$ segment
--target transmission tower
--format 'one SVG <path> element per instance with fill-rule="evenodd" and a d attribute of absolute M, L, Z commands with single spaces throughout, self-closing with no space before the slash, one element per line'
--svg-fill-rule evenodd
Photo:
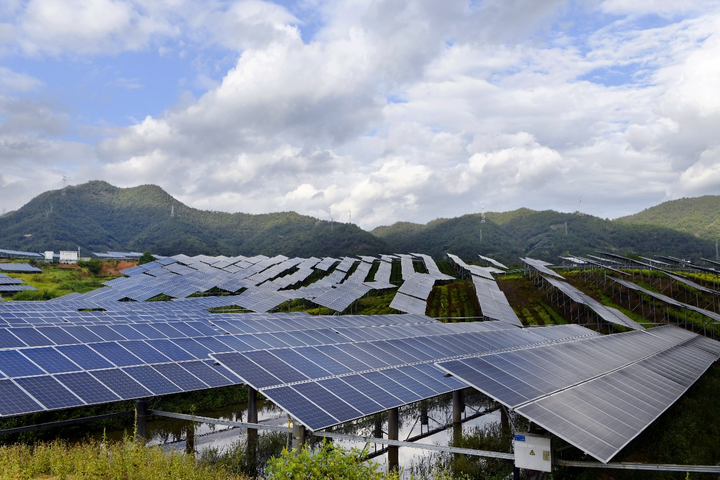
<path fill-rule="evenodd" d="M 485 223 L 485 219 L 484 204 L 481 207 L 481 223 Z"/>
<path fill-rule="evenodd" d="M 61 191 L 61 196 L 66 196 L 67 177 L 64 174 L 63 177 L 63 187 Z"/>

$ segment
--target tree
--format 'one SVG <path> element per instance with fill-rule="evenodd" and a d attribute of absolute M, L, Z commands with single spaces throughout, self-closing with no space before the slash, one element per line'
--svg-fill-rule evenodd
<path fill-rule="evenodd" d="M 147 251 L 139 258 L 138 265 L 140 265 L 152 262 L 156 260 L 156 258 L 148 251 Z"/>

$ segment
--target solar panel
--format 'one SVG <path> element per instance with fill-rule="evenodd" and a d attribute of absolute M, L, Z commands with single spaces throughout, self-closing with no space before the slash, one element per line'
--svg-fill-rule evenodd
<path fill-rule="evenodd" d="M 161 395 L 181 392 L 180 388 L 156 370 L 149 366 L 143 366 L 129 367 L 122 369 L 125 373 L 155 395 Z"/>
<path fill-rule="evenodd" d="M 88 404 L 107 403 L 120 400 L 120 398 L 87 372 L 72 373 L 56 375 L 55 378 L 57 380 Z"/>
<path fill-rule="evenodd" d="M 74 407 L 83 403 L 65 387 L 52 377 L 47 376 L 45 377 L 38 377 L 20 378 L 16 380 L 17 384 L 48 409 L 56 409 Z"/>
<path fill-rule="evenodd" d="M 40 411 L 45 409 L 30 397 L 14 383 L 6 378 L 0 381 L 0 398 L 2 398 L 2 402 L 0 402 L 0 415 L 7 416 Z"/>

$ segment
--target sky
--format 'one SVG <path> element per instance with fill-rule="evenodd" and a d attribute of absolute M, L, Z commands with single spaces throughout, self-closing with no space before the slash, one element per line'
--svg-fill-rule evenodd
<path fill-rule="evenodd" d="M 350 221 L 366 229 L 403 221 L 425 223 L 435 218 L 522 208 L 589 213 L 606 219 L 632 214 L 667 200 L 720 193 L 720 1 L 632 0 L 346 0 L 263 1 L 259 0 L 3 0 L 0 4 L 0 213 L 17 209 L 42 192 L 102 179 L 121 188 L 154 183 L 187 205 L 206 210 L 254 213 L 293 211 L 326 220 Z"/>

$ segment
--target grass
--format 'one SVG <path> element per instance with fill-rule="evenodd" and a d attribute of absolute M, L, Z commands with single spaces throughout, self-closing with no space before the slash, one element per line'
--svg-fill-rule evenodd
<path fill-rule="evenodd" d="M 42 273 L 10 273 L 9 276 L 21 279 L 26 283 L 38 289 L 38 292 L 20 292 L 11 297 L 12 300 L 45 300 L 69 294 L 75 292 L 86 293 L 102 287 L 102 283 L 120 276 L 116 274 L 100 275 L 94 275 L 85 268 L 63 267 L 56 265 L 49 265 L 39 264 L 39 268 L 43 269 Z"/>
<path fill-rule="evenodd" d="M 217 466 L 213 468 L 197 463 L 194 457 L 174 452 L 168 452 L 159 447 L 148 447 L 125 438 L 122 442 L 106 442 L 88 441 L 73 445 L 60 441 L 32 445 L 22 444 L 0 447 L 0 479 L 41 479 L 45 480 L 69 479 L 128 480 L 158 478 L 198 480 L 226 480 L 243 479 L 248 477 L 228 473 L 223 467 Z"/>

